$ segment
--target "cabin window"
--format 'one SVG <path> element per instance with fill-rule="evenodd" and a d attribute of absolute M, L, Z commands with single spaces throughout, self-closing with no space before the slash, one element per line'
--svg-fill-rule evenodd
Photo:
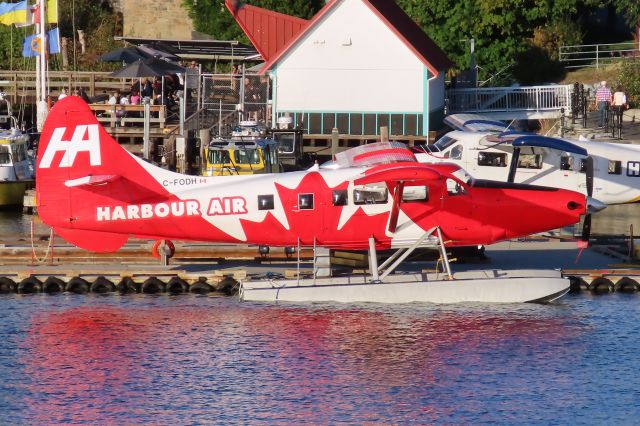
<path fill-rule="evenodd" d="M 579 172 L 584 173 L 586 173 L 587 165 L 587 160 L 588 159 L 584 158 L 580 160 L 580 167 Z"/>
<path fill-rule="evenodd" d="M 453 144 L 457 142 L 457 140 L 446 135 L 443 135 L 433 146 L 437 147 L 438 151 L 443 151 Z"/>
<path fill-rule="evenodd" d="M 274 138 L 278 144 L 278 152 L 286 154 L 293 154 L 295 150 L 295 133 L 275 133 Z"/>
<path fill-rule="evenodd" d="M 507 166 L 506 156 L 507 157 L 506 153 L 481 152 L 478 155 L 478 165 L 482 166 L 503 167 Z"/>
<path fill-rule="evenodd" d="M 451 149 L 450 153 L 449 158 L 456 160 L 460 160 L 462 159 L 463 147 L 462 145 L 456 145 Z"/>
<path fill-rule="evenodd" d="M 573 157 L 572 157 L 568 155 L 563 155 L 562 157 L 561 155 L 560 165 L 560 169 L 563 170 L 572 170 L 573 168 Z"/>
<path fill-rule="evenodd" d="M 334 206 L 344 206 L 348 204 L 348 191 L 346 190 L 333 190 L 332 195 L 332 201 Z"/>
<path fill-rule="evenodd" d="M 298 197 L 298 208 L 301 210 L 310 210 L 314 209 L 314 195 L 312 194 L 299 194 Z"/>
<path fill-rule="evenodd" d="M 366 188 L 354 189 L 353 194 L 354 204 L 358 205 L 371 204 L 383 204 L 387 203 L 388 197 L 388 192 L 386 188 L 380 187 L 364 187 Z"/>
<path fill-rule="evenodd" d="M 402 199 L 403 202 L 424 202 L 428 201 L 428 187 L 424 186 L 405 186 L 403 190 Z"/>
<path fill-rule="evenodd" d="M 274 197 L 271 193 L 267 195 L 258 195 L 258 210 L 273 210 L 274 208 Z"/>
<path fill-rule="evenodd" d="M 533 169 L 542 169 L 542 155 L 538 154 L 520 154 L 518 162 L 518 168 Z"/>
<path fill-rule="evenodd" d="M 258 149 L 236 149 L 234 152 L 234 158 L 236 163 L 245 164 L 260 164 L 260 157 Z"/>
<path fill-rule="evenodd" d="M 227 150 L 220 150 L 214 149 L 216 150 L 208 150 L 208 162 L 211 164 L 226 164 L 230 163 L 230 158 L 229 154 Z"/>
<path fill-rule="evenodd" d="M 447 193 L 451 196 L 463 195 L 467 193 L 466 192 L 464 188 L 460 183 L 453 179 L 449 178 L 446 181 Z"/>
<path fill-rule="evenodd" d="M 0 146 L 0 164 L 8 164 L 11 162 L 10 157 L 9 150 L 7 146 Z"/>
<path fill-rule="evenodd" d="M 621 161 L 611 160 L 609 160 L 608 167 L 608 174 L 614 174 L 618 175 L 621 174 L 622 167 L 621 166 Z"/>

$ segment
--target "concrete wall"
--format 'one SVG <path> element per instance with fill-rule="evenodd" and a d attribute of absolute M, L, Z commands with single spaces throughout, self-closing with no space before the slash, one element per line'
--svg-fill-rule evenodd
<path fill-rule="evenodd" d="M 192 40 L 193 25 L 186 9 L 181 6 L 182 1 L 170 0 L 118 0 L 121 5 L 121 9 L 123 13 L 123 36 L 164 39 L 175 39 Z"/>

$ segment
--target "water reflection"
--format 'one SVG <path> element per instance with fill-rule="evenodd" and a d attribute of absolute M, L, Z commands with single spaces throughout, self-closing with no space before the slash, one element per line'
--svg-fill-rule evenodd
<path fill-rule="evenodd" d="M 209 420 L 313 423 L 352 422 L 384 422 L 393 419 L 405 422 L 433 422 L 476 411 L 499 392 L 514 395 L 530 393 L 532 372 L 545 387 L 571 388 L 571 379 L 556 369 L 537 369 L 548 362 L 549 348 L 555 357 L 565 358 L 577 349 L 565 347 L 577 333 L 562 314 L 562 306 L 531 306 L 442 308 L 418 306 L 397 307 L 283 306 L 240 304 L 235 299 L 143 297 L 128 299 L 114 304 L 105 298 L 95 305 L 55 309 L 33 314 L 21 349 L 25 375 L 29 378 L 27 396 L 23 399 L 28 417 L 38 423 L 85 423 L 124 422 L 183 423 Z M 544 409 L 533 400 L 528 410 Z M 491 420 L 494 414 L 486 413 L 485 420 Z"/>

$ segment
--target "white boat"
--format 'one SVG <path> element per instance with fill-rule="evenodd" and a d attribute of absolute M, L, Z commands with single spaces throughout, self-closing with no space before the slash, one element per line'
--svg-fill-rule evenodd
<path fill-rule="evenodd" d="M 0 208 L 22 206 L 25 190 L 34 187 L 35 172 L 33 156 L 29 151 L 29 136 L 20 132 L 15 119 L 12 115 L 11 104 L 0 93 L 0 125 L 10 125 L 9 129 L 0 129 Z"/>
<path fill-rule="evenodd" d="M 20 132 L 16 129 L 10 130 L 0 130 L 0 208 L 22 206 L 25 192 L 26 190 L 34 187 L 35 177 L 32 156 L 28 153 L 29 136 Z"/>

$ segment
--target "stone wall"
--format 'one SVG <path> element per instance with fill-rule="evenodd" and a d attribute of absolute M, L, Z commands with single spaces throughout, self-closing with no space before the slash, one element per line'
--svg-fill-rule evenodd
<path fill-rule="evenodd" d="M 193 37 L 193 25 L 186 9 L 181 6 L 182 0 L 117 0 L 120 2 L 123 15 L 123 36 L 128 37 L 135 37 L 161 39 L 172 39 L 191 40 Z"/>

